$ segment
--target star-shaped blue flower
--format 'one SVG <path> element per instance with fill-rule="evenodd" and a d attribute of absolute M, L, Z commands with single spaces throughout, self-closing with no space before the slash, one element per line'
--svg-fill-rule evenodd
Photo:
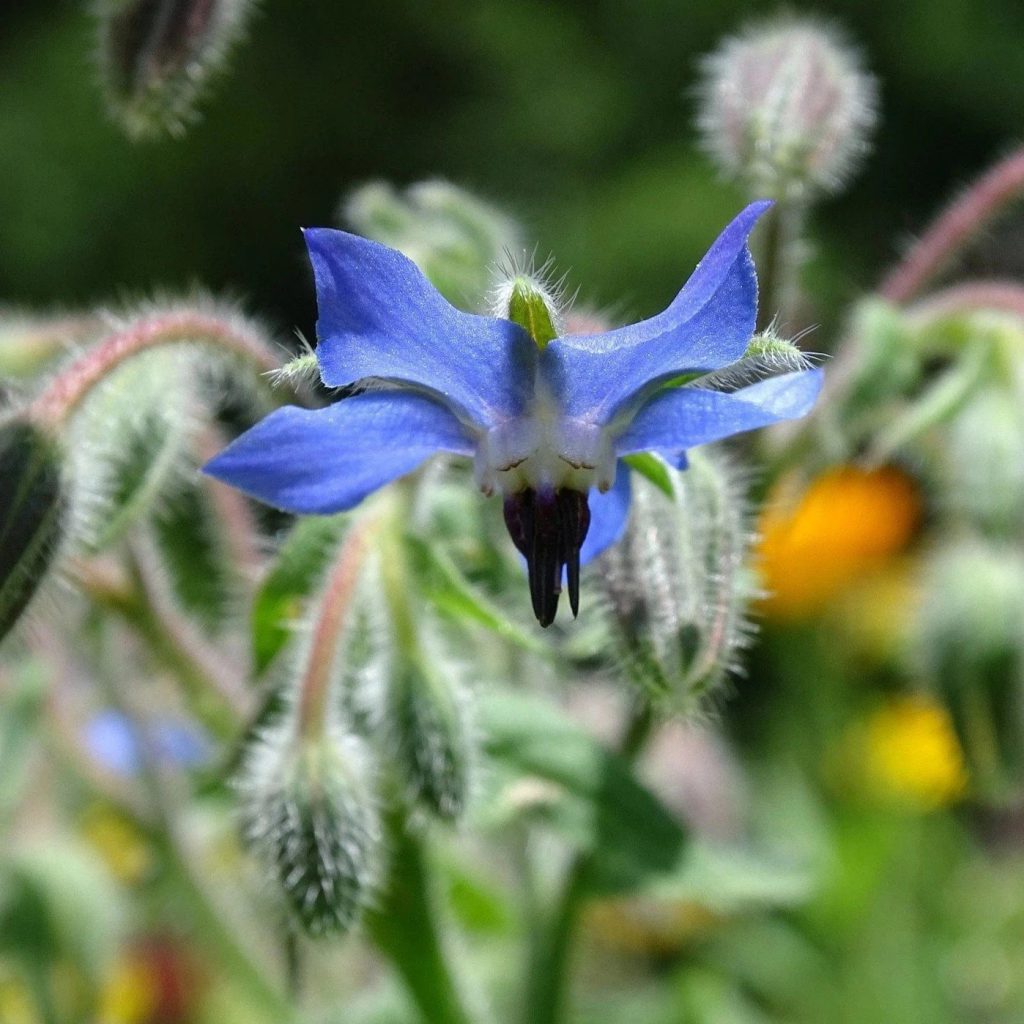
<path fill-rule="evenodd" d="M 404 255 L 382 245 L 338 230 L 311 229 L 304 232 L 315 276 L 319 310 L 317 355 L 323 382 L 332 387 L 373 383 L 373 388 L 321 409 L 279 408 L 207 464 L 206 472 L 273 506 L 295 513 L 328 514 L 351 508 L 369 494 L 439 451 L 474 457 L 477 481 L 484 492 L 502 491 L 510 536 L 527 560 L 534 609 L 542 626 L 553 622 L 563 579 L 567 579 L 572 611 L 578 611 L 579 566 L 617 540 L 625 526 L 630 497 L 629 470 L 618 461 L 628 454 L 653 450 L 684 466 L 686 449 L 807 413 L 821 388 L 820 370 L 806 370 L 772 377 L 730 393 L 701 388 L 699 379 L 682 387 L 663 387 L 672 378 L 718 370 L 742 358 L 754 331 L 757 285 L 746 239 L 768 202 L 750 205 L 726 227 L 667 310 L 645 321 L 599 334 L 562 336 L 541 348 L 522 327 L 507 319 L 467 314 L 451 306 Z"/>

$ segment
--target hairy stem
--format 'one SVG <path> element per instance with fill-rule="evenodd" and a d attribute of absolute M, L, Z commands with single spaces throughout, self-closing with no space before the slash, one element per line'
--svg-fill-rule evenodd
<path fill-rule="evenodd" d="M 205 657 L 195 646 L 192 638 L 184 637 L 155 610 L 145 594 L 137 571 L 132 579 L 116 578 L 90 563 L 82 563 L 74 568 L 76 582 L 97 604 L 119 616 L 145 641 L 151 653 L 171 670 L 181 682 L 192 708 L 205 725 L 220 737 L 234 736 L 244 711 L 237 689 L 237 681 L 221 677 L 212 660 Z"/>
<path fill-rule="evenodd" d="M 431 886 L 422 838 L 410 830 L 404 811 L 396 801 L 386 822 L 391 856 L 388 883 L 380 901 L 367 915 L 366 924 L 376 946 L 391 962 L 427 1024 L 472 1024 L 474 1018 L 467 1009 L 444 946 L 443 935 Z"/>
<path fill-rule="evenodd" d="M 928 323 L 948 317 L 984 310 L 988 310 L 1015 315 L 1024 319 L 1024 286 L 1015 281 L 991 280 L 980 280 L 952 286 L 928 296 L 911 307 L 909 312 L 915 319 Z"/>
<path fill-rule="evenodd" d="M 904 304 L 915 298 L 948 264 L 953 257 L 1012 202 L 1024 195 L 1024 148 L 1020 148 L 993 166 L 938 216 L 904 258 L 886 277 L 879 288 L 879 294 L 893 303 Z"/>
<path fill-rule="evenodd" d="M 562 889 L 546 927 L 542 925 L 532 939 L 527 958 L 526 999 L 524 1006 L 523 1024 L 558 1024 L 566 1018 L 567 1004 L 572 957 L 578 922 L 589 890 L 594 858 L 592 851 L 575 854 L 564 877 Z M 644 700 L 634 708 L 618 745 L 619 754 L 632 762 L 639 755 L 653 731 L 655 720 L 650 704 Z"/>
<path fill-rule="evenodd" d="M 372 536 L 377 526 L 376 519 L 364 519 L 349 530 L 328 573 L 326 585 L 322 594 L 302 677 L 300 681 L 297 708 L 297 728 L 301 736 L 308 738 L 322 734 L 327 718 L 331 679 L 342 634 L 351 610 L 354 596 Z"/>
<path fill-rule="evenodd" d="M 195 343 L 209 345 L 243 360 L 260 372 L 272 372 L 278 368 L 278 361 L 259 333 L 239 321 L 193 310 L 176 310 L 140 318 L 125 328 L 108 335 L 57 374 L 30 406 L 30 414 L 37 423 L 57 429 L 74 413 L 92 390 L 123 363 L 146 351 L 174 344 Z"/>
<path fill-rule="evenodd" d="M 803 207 L 789 200 L 781 199 L 767 213 L 760 245 L 760 258 L 758 262 L 758 307 L 757 330 L 762 332 L 777 318 L 785 324 L 794 312 L 797 289 L 796 284 L 800 261 L 800 235 L 804 214 Z"/>

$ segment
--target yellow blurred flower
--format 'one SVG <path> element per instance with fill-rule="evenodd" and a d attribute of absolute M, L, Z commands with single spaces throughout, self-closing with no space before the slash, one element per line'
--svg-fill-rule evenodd
<path fill-rule="evenodd" d="M 121 960 L 115 967 L 102 990 L 98 1015 L 98 1024 L 141 1024 L 150 1020 L 156 1010 L 158 994 L 153 973 L 148 964 L 139 957 L 130 956 Z"/>
<path fill-rule="evenodd" d="M 801 491 L 793 480 L 785 481 L 769 496 L 760 519 L 757 561 L 767 595 L 761 606 L 765 614 L 778 619 L 797 619 L 819 612 L 851 583 L 882 565 L 907 545 L 921 518 L 921 503 L 916 484 L 907 474 L 891 466 L 868 471 L 852 466 L 839 466 L 820 475 Z"/>
<path fill-rule="evenodd" d="M 666 956 L 676 953 L 689 942 L 708 933 L 722 919 L 711 910 L 692 900 L 659 900 L 635 898 L 601 900 L 592 904 L 586 915 L 586 922 L 592 935 L 605 946 L 641 955 Z"/>
<path fill-rule="evenodd" d="M 143 879 L 152 866 L 152 853 L 145 839 L 131 822 L 111 807 L 97 803 L 87 808 L 80 822 L 81 833 L 102 858 L 108 869 L 115 878 L 124 883 L 133 884 Z"/>
<path fill-rule="evenodd" d="M 36 1013 L 27 988 L 21 980 L 12 976 L 0 976 L 0 1020 L 6 1024 L 39 1024 L 40 1019 Z"/>
<path fill-rule="evenodd" d="M 861 756 L 865 784 L 874 793 L 928 809 L 952 803 L 964 793 L 968 780 L 963 754 L 948 713 L 939 703 L 923 695 L 896 698 L 875 711 L 858 731 L 856 746 Z"/>

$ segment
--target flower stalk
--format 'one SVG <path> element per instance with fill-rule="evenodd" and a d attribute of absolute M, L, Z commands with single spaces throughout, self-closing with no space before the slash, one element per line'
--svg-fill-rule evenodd
<path fill-rule="evenodd" d="M 566 1019 L 571 966 L 578 922 L 588 894 L 594 852 L 588 851 L 574 856 L 566 873 L 552 913 L 547 923 L 536 930 L 527 955 L 522 1024 L 559 1024 Z M 645 700 L 639 700 L 633 707 L 617 746 L 618 753 L 631 764 L 642 752 L 655 729 L 657 722 L 652 706 Z"/>
<path fill-rule="evenodd" d="M 376 519 L 367 517 L 353 526 L 344 541 L 331 569 L 322 597 L 303 673 L 299 684 L 296 711 L 296 727 L 298 736 L 307 741 L 322 739 L 328 724 L 331 683 L 337 660 L 338 647 L 351 612 L 354 596 L 373 535 L 379 526 Z"/>
<path fill-rule="evenodd" d="M 60 429 L 77 410 L 90 393 L 117 368 L 132 358 L 151 350 L 176 344 L 195 343 L 211 346 L 225 354 L 239 358 L 261 373 L 274 372 L 278 367 L 278 361 L 259 334 L 243 322 L 194 310 L 177 310 L 143 317 L 121 330 L 113 332 L 81 355 L 55 377 L 30 406 L 29 414 L 34 421 L 55 431 Z"/>
<path fill-rule="evenodd" d="M 1024 148 L 1019 148 L 988 170 L 938 217 L 900 263 L 884 279 L 878 290 L 883 298 L 901 305 L 912 301 L 934 280 L 964 246 L 1005 210 L 1008 205 L 1024 195 Z"/>

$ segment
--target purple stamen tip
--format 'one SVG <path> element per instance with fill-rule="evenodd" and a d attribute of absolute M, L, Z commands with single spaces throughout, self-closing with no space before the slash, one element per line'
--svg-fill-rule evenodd
<path fill-rule="evenodd" d="M 542 627 L 550 626 L 556 617 L 563 575 L 567 578 L 570 604 L 574 617 L 578 614 L 579 592 L 580 549 L 586 537 L 590 521 L 590 513 L 586 493 L 567 488 L 540 490 L 527 489 L 507 496 L 504 503 L 505 521 L 514 544 L 527 560 L 530 589 L 534 613 Z"/>

